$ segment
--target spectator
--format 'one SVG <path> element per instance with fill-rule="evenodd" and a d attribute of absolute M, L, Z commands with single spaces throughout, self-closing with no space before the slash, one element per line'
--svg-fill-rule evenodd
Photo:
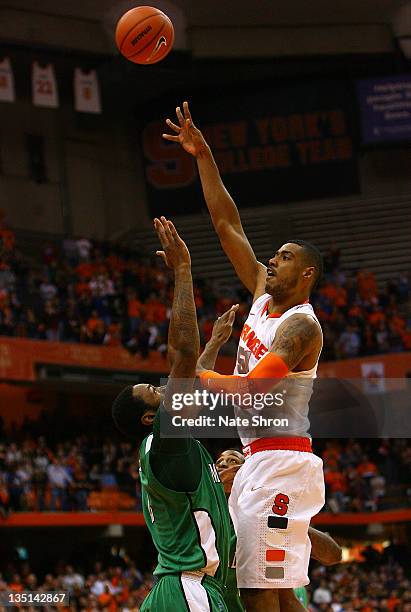
<path fill-rule="evenodd" d="M 357 330 L 354 326 L 350 325 L 345 332 L 342 333 L 339 339 L 339 347 L 340 353 L 342 358 L 352 358 L 358 356 L 360 351 L 361 341 L 360 336 Z"/>
<path fill-rule="evenodd" d="M 315 590 L 313 594 L 313 602 L 316 604 L 321 604 L 325 603 L 328 604 L 332 602 L 332 594 L 325 580 L 321 580 L 319 586 Z"/>
<path fill-rule="evenodd" d="M 51 490 L 51 503 L 50 507 L 52 511 L 56 510 L 57 503 L 62 510 L 67 510 L 67 486 L 72 483 L 72 479 L 60 460 L 54 459 L 51 465 L 48 466 L 47 471 L 48 478 Z"/>
<path fill-rule="evenodd" d="M 84 577 L 79 574 L 75 572 L 73 566 L 67 564 L 66 569 L 66 573 L 62 577 L 62 584 L 63 588 L 71 593 L 77 587 L 81 589 L 84 587 L 85 582 Z"/>

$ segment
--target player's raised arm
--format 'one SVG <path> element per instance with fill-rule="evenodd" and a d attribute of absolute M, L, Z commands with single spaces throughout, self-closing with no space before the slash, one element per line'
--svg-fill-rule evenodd
<path fill-rule="evenodd" d="M 169 118 L 166 123 L 175 134 L 163 134 L 163 138 L 170 141 L 177 142 L 190 154 L 196 158 L 204 195 L 214 226 L 224 250 L 234 267 L 239 278 L 253 295 L 255 299 L 264 293 L 266 267 L 257 260 L 255 254 L 243 229 L 237 206 L 224 186 L 216 163 L 210 148 L 201 132 L 193 123 L 187 102 L 184 102 L 183 107 L 184 116 L 179 106 L 176 110 L 178 124 L 173 123 Z"/>
<path fill-rule="evenodd" d="M 154 224 L 163 249 L 156 252 L 174 272 L 174 293 L 169 330 L 168 344 L 172 348 L 173 360 L 169 378 L 187 379 L 178 383 L 186 387 L 179 392 L 185 392 L 192 388 L 195 376 L 195 370 L 199 352 L 200 341 L 193 290 L 190 255 L 186 245 L 177 232 L 172 222 L 163 217 L 154 220 Z M 165 404 L 167 408 L 167 397 L 168 393 L 166 390 Z"/>

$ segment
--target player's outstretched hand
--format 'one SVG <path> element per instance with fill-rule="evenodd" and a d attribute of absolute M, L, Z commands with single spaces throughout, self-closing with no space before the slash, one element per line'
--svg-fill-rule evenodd
<path fill-rule="evenodd" d="M 181 145 L 187 152 L 197 158 L 208 146 L 200 130 L 193 123 L 189 109 L 188 102 L 183 102 L 183 114 L 179 106 L 176 109 L 176 114 L 179 125 L 173 123 L 170 119 L 166 119 L 166 123 L 171 130 L 175 133 L 174 135 L 165 133 L 161 136 L 166 140 L 180 143 Z"/>
<path fill-rule="evenodd" d="M 163 250 L 156 251 L 156 254 L 161 257 L 167 266 L 174 270 L 185 265 L 191 266 L 191 259 L 190 254 L 186 245 L 179 235 L 173 223 L 163 216 L 159 218 L 154 218 L 154 225 Z"/>
<path fill-rule="evenodd" d="M 239 304 L 234 305 L 214 322 L 212 334 L 212 338 L 211 339 L 222 345 L 227 342 L 231 335 L 236 313 L 239 307 Z"/>

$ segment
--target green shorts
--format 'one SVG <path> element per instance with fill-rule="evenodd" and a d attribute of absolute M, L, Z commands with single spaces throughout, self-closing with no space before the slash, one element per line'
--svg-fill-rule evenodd
<path fill-rule="evenodd" d="M 306 607 L 308 606 L 308 599 L 307 592 L 305 588 L 305 587 L 294 588 L 294 592 L 298 600 Z"/>
<path fill-rule="evenodd" d="M 180 574 L 163 575 L 143 602 L 140 608 L 140 612 L 189 612 L 193 611 L 216 612 L 228 612 L 223 596 L 224 590 L 216 580 L 198 572 L 183 572 Z"/>

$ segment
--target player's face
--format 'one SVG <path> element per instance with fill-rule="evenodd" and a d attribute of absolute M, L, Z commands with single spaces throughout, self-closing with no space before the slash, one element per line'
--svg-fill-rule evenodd
<path fill-rule="evenodd" d="M 282 300 L 290 296 L 298 287 L 303 278 L 303 274 L 304 268 L 302 258 L 302 247 L 296 244 L 290 243 L 286 243 L 271 257 L 268 263 L 265 289 L 266 293 L 272 295 L 274 299 Z"/>
<path fill-rule="evenodd" d="M 216 467 L 219 474 L 223 470 L 230 467 L 237 466 L 241 466 L 245 460 L 243 455 L 238 451 L 232 449 L 228 449 L 230 450 L 223 451 L 216 461 Z"/>
<path fill-rule="evenodd" d="M 155 410 L 158 408 L 164 396 L 165 387 L 156 387 L 150 384 L 142 383 L 133 386 L 133 396 L 142 400 L 149 407 Z"/>

